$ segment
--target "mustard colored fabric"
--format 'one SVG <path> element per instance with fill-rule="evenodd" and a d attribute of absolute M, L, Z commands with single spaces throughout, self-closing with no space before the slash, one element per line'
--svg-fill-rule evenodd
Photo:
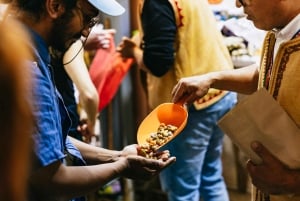
<path fill-rule="evenodd" d="M 268 90 L 295 122 L 300 128 L 300 95 L 299 91 L 300 87 L 300 37 L 297 37 L 282 44 L 279 49 L 273 64 L 272 67 L 272 73 L 270 79 L 269 86 Z M 259 83 L 258 87 L 260 88 L 265 86 L 265 79 L 267 71 L 267 67 L 269 66 L 271 61 L 271 57 L 275 40 L 275 36 L 273 32 L 269 32 L 266 36 L 264 43 L 261 61 L 260 74 L 259 79 Z M 275 195 L 270 195 L 270 201 L 300 201 L 300 196 L 288 195 Z M 264 199 L 259 197 L 255 189 L 253 191 L 252 201 L 259 201 Z M 280 134 L 284 137 L 284 133 Z"/>
<path fill-rule="evenodd" d="M 216 20 L 211 10 L 207 9 L 209 6 L 207 0 L 169 0 L 174 10 L 178 30 L 175 44 L 176 54 L 174 67 L 170 70 L 162 77 L 156 77 L 148 73 L 148 91 L 149 105 L 151 109 L 164 102 L 169 102 L 172 100 L 171 93 L 172 89 L 180 78 L 190 76 L 204 74 L 209 72 L 230 69 L 234 68 L 233 67 L 229 53 L 225 45 L 221 34 L 217 27 Z M 219 100 L 225 93 L 221 91 L 211 90 L 206 98 L 196 103 L 196 108 L 200 109 L 208 106 Z"/>
<path fill-rule="evenodd" d="M 281 45 L 279 49 L 273 64 L 271 78 L 270 76 L 269 88 L 268 90 L 279 103 L 291 117 L 300 128 L 300 95 L 299 91 L 300 87 L 300 37 L 296 38 L 288 41 Z M 263 48 L 261 63 L 259 83 L 259 88 L 264 86 L 265 77 L 266 73 L 266 69 L 270 62 L 269 53 L 269 48 L 272 47 L 275 40 L 274 33 L 269 32 L 266 37 Z"/>

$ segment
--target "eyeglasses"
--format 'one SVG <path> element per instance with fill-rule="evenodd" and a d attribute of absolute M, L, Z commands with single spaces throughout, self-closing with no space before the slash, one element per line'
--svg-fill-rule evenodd
<path fill-rule="evenodd" d="M 83 27 L 81 32 L 82 36 L 87 37 L 93 26 L 100 22 L 100 12 L 92 6 L 86 1 L 79 1 L 81 0 L 77 1 L 76 7 L 80 14 L 81 14 Z"/>
<path fill-rule="evenodd" d="M 83 37 L 87 38 L 91 30 L 96 24 L 100 23 L 100 13 L 97 13 L 99 14 L 95 17 L 91 18 L 88 16 L 87 18 L 87 14 L 84 18 L 84 22 L 85 26 L 83 28 L 81 32 L 82 36 L 85 36 Z M 85 21 L 86 20 L 88 21 Z"/>
<path fill-rule="evenodd" d="M 81 33 L 82 37 L 80 39 L 82 43 L 81 47 L 77 53 L 67 62 L 62 65 L 66 65 L 72 62 L 78 55 L 82 49 L 83 49 L 88 37 L 90 33 L 92 28 L 97 24 L 100 23 L 100 18 L 101 20 L 100 13 L 99 11 L 98 14 L 94 17 L 89 16 L 91 15 L 87 15 L 83 10 L 82 12 L 82 7 L 79 5 L 77 5 L 77 9 L 79 10 L 81 14 L 84 27 L 82 28 Z"/>

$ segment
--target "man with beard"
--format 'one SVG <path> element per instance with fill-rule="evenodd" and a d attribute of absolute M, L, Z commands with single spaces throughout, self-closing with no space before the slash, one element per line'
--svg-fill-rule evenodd
<path fill-rule="evenodd" d="M 104 149 L 86 144 L 68 136 L 67 135 L 71 122 L 63 101 L 54 84 L 52 69 L 50 62 L 50 58 L 49 49 L 65 52 L 72 43 L 79 39 L 81 35 L 87 37 L 91 29 L 98 21 L 98 16 L 99 10 L 107 14 L 116 16 L 124 13 L 124 8 L 113 0 L 16 0 L 10 5 L 13 11 L 13 15 L 23 24 L 25 29 L 31 35 L 31 41 L 27 43 L 32 49 L 35 58 L 32 62 L 27 61 L 30 65 L 34 77 L 33 82 L 33 94 L 34 98 L 32 102 L 33 106 L 36 123 L 35 131 L 32 136 L 34 147 L 31 168 L 31 172 L 29 173 L 28 200 L 84 200 L 84 195 L 97 189 L 108 182 L 118 177 L 123 177 L 145 179 L 157 174 L 164 168 L 173 162 L 175 158 L 170 156 L 167 151 L 158 154 L 159 160 L 151 160 L 137 155 L 137 145 L 131 145 L 127 146 L 121 151 L 117 151 Z M 66 166 L 66 155 L 70 155 L 73 161 L 74 166 Z"/>

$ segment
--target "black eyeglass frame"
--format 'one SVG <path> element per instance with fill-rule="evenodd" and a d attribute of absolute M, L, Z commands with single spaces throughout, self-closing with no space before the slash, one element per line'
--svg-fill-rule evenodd
<path fill-rule="evenodd" d="M 90 19 L 89 23 L 84 27 L 86 27 L 90 29 L 96 25 L 96 24 L 100 23 L 100 18 L 101 20 L 100 13 L 99 11 L 98 15 Z"/>
<path fill-rule="evenodd" d="M 101 16 L 100 11 L 97 15 L 97 16 L 91 18 L 87 24 L 85 25 L 81 31 L 81 33 L 82 37 L 80 39 L 82 43 L 82 45 L 78 51 L 68 62 L 62 64 L 65 65 L 70 64 L 78 55 L 82 49 L 83 49 L 88 37 L 90 33 L 92 28 L 97 24 L 100 23 Z M 84 14 L 80 8 L 77 9 L 80 9 L 83 17 L 83 20 L 86 20 L 87 18 L 85 14 Z M 86 29 L 87 31 L 84 35 L 83 33 Z"/>

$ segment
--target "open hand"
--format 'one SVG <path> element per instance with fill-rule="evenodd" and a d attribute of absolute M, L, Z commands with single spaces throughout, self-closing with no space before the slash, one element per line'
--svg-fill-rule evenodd
<path fill-rule="evenodd" d="M 145 157 L 141 156 L 138 155 L 138 145 L 130 145 L 125 147 L 122 151 L 122 155 L 126 156 L 124 158 L 127 166 L 122 173 L 122 176 L 133 179 L 148 179 L 158 174 L 165 168 L 174 163 L 176 159 L 175 157 L 170 157 L 169 152 L 170 151 L 166 151 L 158 152 L 157 154 L 159 158 L 160 159 L 149 159 Z"/>

